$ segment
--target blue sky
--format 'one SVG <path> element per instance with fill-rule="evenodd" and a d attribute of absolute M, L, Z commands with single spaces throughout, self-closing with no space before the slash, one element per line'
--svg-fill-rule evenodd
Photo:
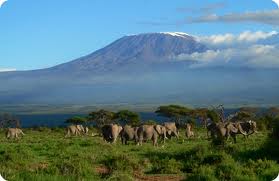
<path fill-rule="evenodd" d="M 45 68 L 69 61 L 92 52 L 100 48 L 125 35 L 149 32 L 185 32 L 190 34 L 206 36 L 214 34 L 223 34 L 227 33 L 238 34 L 244 31 L 278 31 L 278 19 L 273 23 L 255 20 L 251 21 L 235 19 L 232 20 L 221 16 L 231 14 L 239 14 L 253 12 L 268 12 L 279 8 L 270 0 L 230 0 L 226 1 L 184 0 L 84 0 L 77 1 L 69 0 L 49 0 L 45 1 L 31 0 L 8 0 L 0 9 L 0 69 L 9 68 L 14 68 L 18 70 L 25 70 Z M 203 18 L 213 14 L 219 16 L 213 19 Z"/>

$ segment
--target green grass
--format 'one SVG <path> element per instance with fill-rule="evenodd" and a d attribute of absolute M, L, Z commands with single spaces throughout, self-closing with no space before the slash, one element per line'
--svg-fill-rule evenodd
<path fill-rule="evenodd" d="M 134 180 L 135 175 L 141 175 L 147 177 L 157 176 L 166 177 L 171 175 L 188 180 L 271 180 L 279 173 L 278 154 L 275 149 L 279 147 L 278 141 L 271 144 L 267 141 L 268 133 L 264 132 L 254 135 L 245 140 L 242 136 L 238 136 L 238 142 L 234 144 L 229 141 L 224 147 L 220 146 L 213 146 L 210 141 L 206 140 L 205 131 L 201 129 L 197 134 L 197 138 L 189 140 L 184 140 L 182 133 L 180 140 L 173 139 L 166 142 L 165 146 L 153 147 L 151 143 L 146 143 L 141 147 L 137 146 L 132 142 L 128 145 L 121 145 L 119 140 L 115 146 L 104 142 L 101 137 L 80 137 L 64 138 L 65 131 L 62 129 L 51 129 L 45 128 L 35 130 L 29 129 L 24 131 L 26 136 L 20 140 L 7 140 L 4 136 L 4 131 L 1 132 L 0 143 L 0 172 L 2 176 L 8 180 L 26 180 L 30 181 L 49 180 L 53 181 L 60 180 Z"/>

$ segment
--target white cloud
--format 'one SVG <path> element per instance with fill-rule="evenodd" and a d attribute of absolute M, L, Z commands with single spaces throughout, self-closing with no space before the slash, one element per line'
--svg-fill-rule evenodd
<path fill-rule="evenodd" d="M 8 0 L 0 0 L 0 7 L 1 9 L 2 5 Z"/>
<path fill-rule="evenodd" d="M 270 45 L 251 45 L 245 49 L 241 48 L 230 48 L 219 50 L 209 50 L 205 52 L 200 53 L 196 52 L 192 54 L 182 54 L 176 57 L 178 61 L 191 61 L 196 62 L 190 66 L 193 68 L 204 67 L 224 66 L 222 67 L 240 67 L 263 68 L 279 68 L 279 54 L 278 47 Z"/>
<path fill-rule="evenodd" d="M 210 46 L 216 47 L 221 46 L 231 46 L 243 44 L 248 44 L 255 43 L 261 40 L 264 40 L 278 34 L 278 32 L 274 31 L 269 32 L 257 31 L 258 32 L 245 31 L 238 35 L 229 34 L 213 35 L 211 36 L 197 37 L 197 40 Z"/>
<path fill-rule="evenodd" d="M 223 15 L 218 15 L 214 14 L 210 15 L 202 16 L 196 18 L 192 18 L 188 19 L 187 23 L 199 23 L 218 22 L 232 23 L 245 22 L 252 22 L 264 24 L 275 25 L 279 26 L 279 11 L 277 8 L 276 10 L 258 11 L 254 12 L 238 13 L 234 13 Z"/>
<path fill-rule="evenodd" d="M 10 68 L 0 68 L 0 72 L 7 72 L 12 71 L 16 71 L 16 69 Z"/>

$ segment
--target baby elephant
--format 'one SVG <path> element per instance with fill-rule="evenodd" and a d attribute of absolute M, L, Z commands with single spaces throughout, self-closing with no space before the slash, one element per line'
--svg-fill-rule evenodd
<path fill-rule="evenodd" d="M 193 127 L 191 124 L 187 123 L 186 126 L 186 138 L 188 138 L 188 139 L 192 137 L 194 137 L 194 133 L 192 129 Z"/>
<path fill-rule="evenodd" d="M 6 134 L 6 138 L 9 139 L 11 138 L 14 139 L 12 138 L 19 139 L 20 134 L 21 135 L 24 136 L 25 135 L 21 129 L 17 128 L 8 128 Z"/>
<path fill-rule="evenodd" d="M 82 125 L 71 125 L 66 128 L 67 133 L 66 133 L 65 137 L 69 137 L 69 136 L 73 135 L 77 136 L 82 134 L 80 133 L 85 133 L 85 129 L 84 128 Z"/>

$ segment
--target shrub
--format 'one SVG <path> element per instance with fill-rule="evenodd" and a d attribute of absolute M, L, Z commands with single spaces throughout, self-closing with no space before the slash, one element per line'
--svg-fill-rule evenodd
<path fill-rule="evenodd" d="M 152 120 L 148 120 L 143 123 L 146 125 L 156 125 L 157 124 L 156 121 Z"/>
<path fill-rule="evenodd" d="M 218 181 L 218 180 L 215 176 L 214 169 L 209 166 L 202 166 L 198 168 L 194 171 L 194 174 L 193 174 L 186 179 L 188 181 Z"/>
<path fill-rule="evenodd" d="M 180 162 L 172 158 L 171 159 L 167 157 L 168 158 L 161 159 L 157 157 L 154 157 L 156 158 L 151 160 L 152 166 L 151 174 L 152 173 L 169 174 L 176 174 L 181 173 L 182 165 Z"/>
<path fill-rule="evenodd" d="M 123 173 L 130 173 L 134 170 L 139 169 L 139 165 L 136 160 L 130 158 L 129 156 L 125 155 L 121 155 L 117 156 L 113 156 L 103 161 L 103 163 L 112 173 L 116 171 L 119 171 Z"/>

